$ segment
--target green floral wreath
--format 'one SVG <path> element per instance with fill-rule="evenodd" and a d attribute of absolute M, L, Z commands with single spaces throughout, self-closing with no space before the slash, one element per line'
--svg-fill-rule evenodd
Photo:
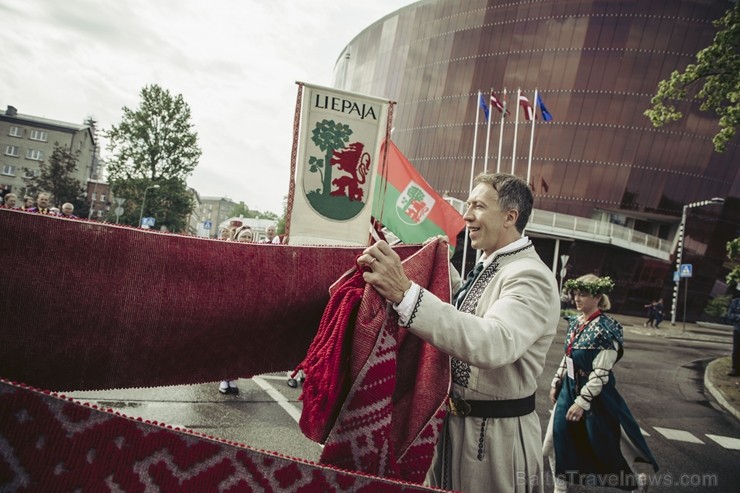
<path fill-rule="evenodd" d="M 566 281 L 564 287 L 568 293 L 575 291 L 580 292 L 587 292 L 593 296 L 601 294 L 606 294 L 612 291 L 614 284 L 610 277 L 606 276 L 589 282 L 573 279 Z"/>

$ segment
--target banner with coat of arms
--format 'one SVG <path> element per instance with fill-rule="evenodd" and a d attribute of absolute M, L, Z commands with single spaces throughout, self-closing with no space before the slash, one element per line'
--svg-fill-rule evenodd
<path fill-rule="evenodd" d="M 291 206 L 289 197 L 289 245 L 336 245 L 363 246 L 368 244 L 371 219 L 374 184 L 378 163 L 381 158 L 381 145 L 389 130 L 389 108 L 392 103 L 384 99 L 301 83 L 298 94 L 302 101 L 300 112 L 300 128 L 298 134 L 298 149 L 295 166 L 294 189 Z"/>

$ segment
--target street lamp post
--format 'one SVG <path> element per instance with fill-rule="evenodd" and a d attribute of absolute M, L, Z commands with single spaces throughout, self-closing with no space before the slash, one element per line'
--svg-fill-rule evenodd
<path fill-rule="evenodd" d="M 143 218 L 144 209 L 146 198 L 147 191 L 150 189 L 156 189 L 160 188 L 160 185 L 156 184 L 157 185 L 153 185 L 146 188 L 144 194 L 142 201 L 140 216 L 139 223 L 139 227 L 141 227 Z"/>
<path fill-rule="evenodd" d="M 682 215 L 678 233 L 679 237 L 676 256 L 676 270 L 679 274 L 679 276 L 675 283 L 674 287 L 672 303 L 671 324 L 675 326 L 678 298 L 681 278 L 680 275 L 684 245 L 685 229 L 688 209 L 693 208 L 706 206 L 714 204 L 719 204 L 724 203 L 724 199 L 716 197 L 711 199 L 687 204 L 683 206 Z M 684 312 L 684 323 L 685 321 L 685 310 Z M 684 305 L 687 303 L 684 300 Z"/>

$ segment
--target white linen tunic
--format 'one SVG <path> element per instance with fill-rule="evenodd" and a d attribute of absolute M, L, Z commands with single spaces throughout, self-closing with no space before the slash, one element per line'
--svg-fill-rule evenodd
<path fill-rule="evenodd" d="M 485 260 L 486 266 L 465 295 L 459 310 L 422 289 L 408 321 L 409 330 L 452 357 L 452 393 L 469 400 L 504 400 L 524 398 L 533 395 L 537 388 L 537 378 L 543 371 L 546 355 L 556 331 L 560 308 L 555 276 L 540 259 L 530 241 L 520 240 L 511 245 L 514 249 L 503 249 Z M 506 418 L 489 418 L 448 416 L 427 480 L 430 485 L 466 492 L 541 492 L 543 476 L 542 438 L 540 424 L 536 411 L 525 416 Z"/>

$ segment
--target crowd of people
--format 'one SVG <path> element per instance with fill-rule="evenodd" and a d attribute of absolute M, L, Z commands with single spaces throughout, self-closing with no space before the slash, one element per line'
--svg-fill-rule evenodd
<path fill-rule="evenodd" d="M 34 213 L 63 217 L 70 219 L 78 219 L 78 216 L 74 215 L 74 205 L 68 202 L 64 203 L 60 209 L 51 205 L 50 200 L 51 197 L 49 193 L 43 192 L 38 194 L 35 204 L 33 198 L 29 196 L 24 196 L 22 204 L 19 204 L 17 195 L 13 193 L 6 194 L 3 199 L 3 203 L 0 207 L 10 209 L 16 209 Z"/>

